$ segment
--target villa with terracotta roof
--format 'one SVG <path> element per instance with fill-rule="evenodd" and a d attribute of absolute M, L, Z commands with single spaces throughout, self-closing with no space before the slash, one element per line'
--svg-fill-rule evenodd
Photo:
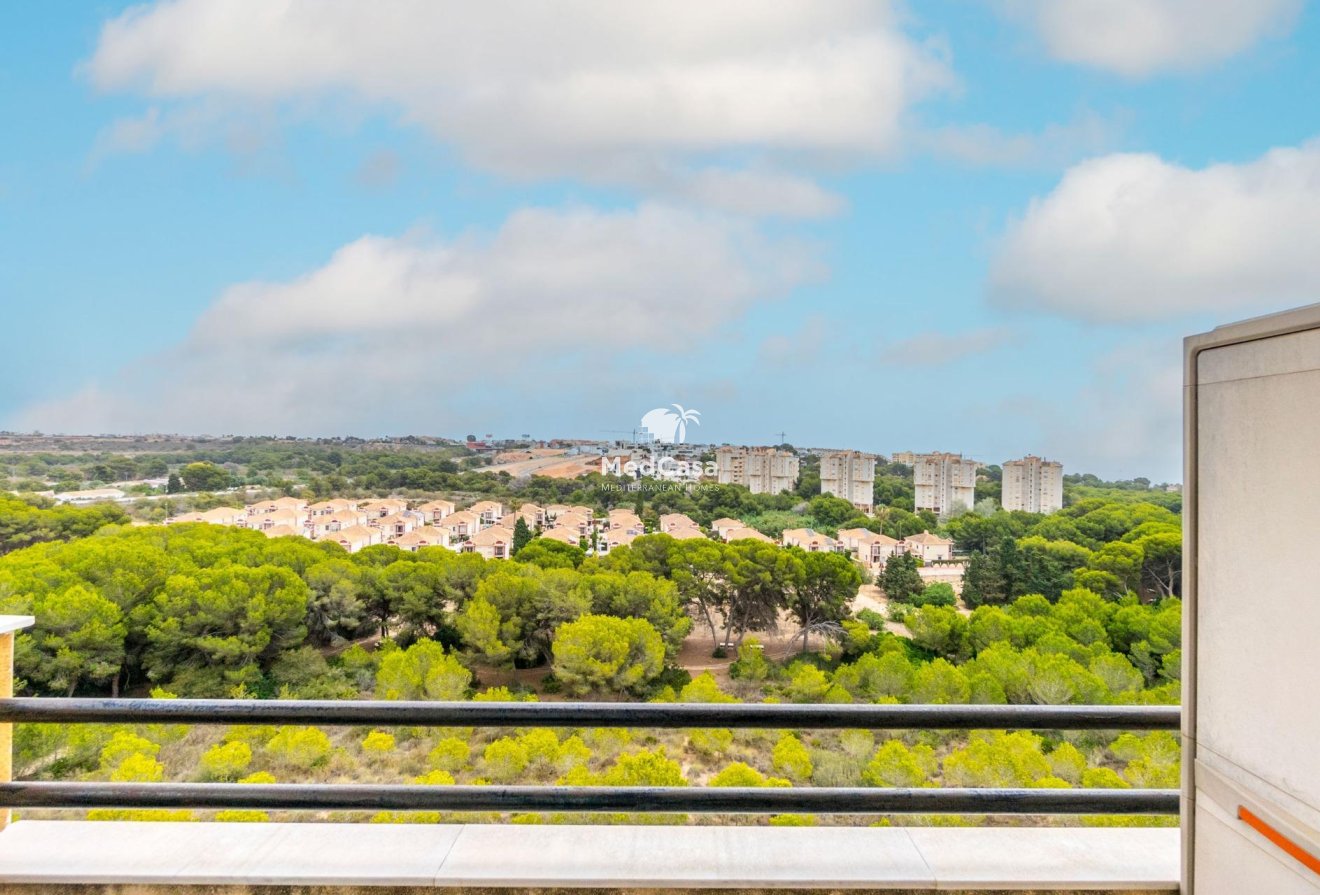
<path fill-rule="evenodd" d="M 546 520 L 546 513 L 545 509 L 538 505 L 533 503 L 523 503 L 514 514 L 514 518 L 522 518 L 530 528 L 534 530 L 538 527 L 544 527 Z"/>
<path fill-rule="evenodd" d="M 437 499 L 424 503 L 417 507 L 416 511 L 422 513 L 429 523 L 435 523 L 452 514 L 456 511 L 456 506 L 452 501 Z"/>
<path fill-rule="evenodd" d="M 249 523 L 249 517 L 245 508 L 218 507 L 200 513 L 197 520 L 211 524 L 229 526 L 246 527 Z"/>
<path fill-rule="evenodd" d="M 292 536 L 303 536 L 303 531 L 294 529 L 293 527 L 286 524 L 281 524 L 262 529 L 262 533 L 269 538 Z"/>
<path fill-rule="evenodd" d="M 782 535 L 782 545 L 786 547 L 798 547 L 808 552 L 834 552 L 838 545 L 834 539 L 810 529 L 786 529 Z"/>
<path fill-rule="evenodd" d="M 586 536 L 591 528 L 591 522 L 586 516 L 573 512 L 565 512 L 555 517 L 552 524 L 552 529 L 563 529 L 573 532 L 578 536 Z"/>
<path fill-rule="evenodd" d="M 451 549 L 457 549 L 457 544 L 451 532 L 445 529 L 434 526 L 421 526 L 400 536 L 393 541 L 394 545 L 404 550 L 413 552 L 425 547 L 439 547 Z"/>
<path fill-rule="evenodd" d="M 692 525 L 677 525 L 664 533 L 677 540 L 704 539 L 707 537 L 705 533 L 693 523 Z"/>
<path fill-rule="evenodd" d="M 352 526 L 331 534 L 327 536 L 326 540 L 338 543 L 351 553 L 357 552 L 369 546 L 383 543 L 382 533 L 379 529 L 366 526 Z"/>
<path fill-rule="evenodd" d="M 462 510 L 449 515 L 439 521 L 435 525 L 451 532 L 454 537 L 464 538 L 475 534 L 480 528 L 480 521 L 477 515 L 468 510 Z"/>
<path fill-rule="evenodd" d="M 247 509 L 248 515 L 267 515 L 279 511 L 291 511 L 297 513 L 305 513 L 308 507 L 308 501 L 299 498 L 285 497 L 250 505 Z"/>
<path fill-rule="evenodd" d="M 384 531 L 387 539 L 401 536 L 417 528 L 421 527 L 424 523 L 424 516 L 411 512 L 400 512 L 373 521 L 372 523 Z"/>
<path fill-rule="evenodd" d="M 574 546 L 580 546 L 580 536 L 574 530 L 563 528 L 551 528 L 542 532 L 538 537 L 556 541 Z"/>
<path fill-rule="evenodd" d="M 478 517 L 483 525 L 491 525 L 501 520 L 505 514 L 505 508 L 501 502 L 485 500 L 476 502 L 466 509 Z"/>
<path fill-rule="evenodd" d="M 673 529 L 681 527 L 690 528 L 698 528 L 697 524 L 689 517 L 685 514 L 681 513 L 670 513 L 660 516 L 659 521 L 659 531 L 663 533 L 670 533 Z"/>
<path fill-rule="evenodd" d="M 726 517 L 714 520 L 711 524 L 711 529 L 717 536 L 725 540 L 729 540 L 724 533 L 728 530 L 745 527 L 743 522 L 739 520 Z"/>
<path fill-rule="evenodd" d="M 725 527 L 719 533 L 721 538 L 726 542 L 731 542 L 741 540 L 754 540 L 766 543 L 775 543 L 774 540 L 758 530 L 741 525 L 731 527 Z"/>
<path fill-rule="evenodd" d="M 250 517 L 247 522 L 248 527 L 262 531 L 266 531 L 277 526 L 286 526 L 301 534 L 304 529 L 305 513 L 287 509 L 280 509 L 254 517 Z"/>
<path fill-rule="evenodd" d="M 928 531 L 908 536 L 903 539 L 902 544 L 905 551 L 914 554 L 926 562 L 931 562 L 952 559 L 953 541 L 933 534 Z"/>
<path fill-rule="evenodd" d="M 869 567 L 883 566 L 890 556 L 903 551 L 900 542 L 883 534 L 873 532 L 867 529 L 856 528 L 854 529 L 843 529 L 838 532 L 838 540 L 842 548 L 853 555 L 860 562 Z"/>
<path fill-rule="evenodd" d="M 499 526 L 494 526 L 483 530 L 471 536 L 462 546 L 463 552 L 474 552 L 488 559 L 507 559 L 511 554 L 513 533 L 510 529 Z"/>
<path fill-rule="evenodd" d="M 409 508 L 406 500 L 393 498 L 364 501 L 358 507 L 373 518 L 381 518 L 405 511 Z"/>
<path fill-rule="evenodd" d="M 344 499 L 331 499 L 312 504 L 306 508 L 311 517 L 327 517 L 339 512 L 355 510 L 358 505 L 355 501 Z"/>
<path fill-rule="evenodd" d="M 617 528 L 624 529 L 642 527 L 642 521 L 638 515 L 630 509 L 624 508 L 616 508 L 609 511 L 606 526 L 611 529 Z"/>

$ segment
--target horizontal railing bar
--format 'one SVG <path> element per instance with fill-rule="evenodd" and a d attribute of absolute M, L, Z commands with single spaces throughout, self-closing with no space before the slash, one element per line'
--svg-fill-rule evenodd
<path fill-rule="evenodd" d="M 937 729 L 1176 730 L 1181 725 L 1178 706 L 896 705 L 601 703 L 513 703 L 335 700 L 0 698 L 0 723 L 136 723 L 360 725 L 450 727 L 587 727 L 694 728 Z"/>
<path fill-rule="evenodd" d="M 949 813 L 953 814 L 1177 814 L 1180 794 L 1177 790 L 1068 789 L 872 788 L 776 788 L 473 786 L 274 784 L 14 782 L 0 785 L 0 808 L 230 809 L 407 811 L 773 813 L 869 814 Z"/>

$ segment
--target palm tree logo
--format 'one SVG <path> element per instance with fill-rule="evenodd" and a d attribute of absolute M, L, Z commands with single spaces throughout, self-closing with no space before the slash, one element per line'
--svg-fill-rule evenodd
<path fill-rule="evenodd" d="M 694 409 L 688 410 L 677 404 L 673 404 L 671 409 L 663 407 L 654 409 L 646 413 L 641 420 L 641 426 L 652 435 L 655 441 L 666 444 L 684 443 L 686 436 L 686 427 L 689 422 L 700 425 L 700 412 Z"/>

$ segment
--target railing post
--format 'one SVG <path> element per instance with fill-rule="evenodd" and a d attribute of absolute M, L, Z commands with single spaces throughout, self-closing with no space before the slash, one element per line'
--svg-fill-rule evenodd
<path fill-rule="evenodd" d="M 14 680 L 13 672 L 14 644 L 16 632 L 34 624 L 34 618 L 30 616 L 6 616 L 0 616 L 0 697 L 12 697 Z M 0 723 L 0 782 L 7 783 L 12 781 L 12 739 L 13 724 L 9 723 Z M 10 809 L 0 809 L 0 831 L 9 825 L 11 817 Z"/>

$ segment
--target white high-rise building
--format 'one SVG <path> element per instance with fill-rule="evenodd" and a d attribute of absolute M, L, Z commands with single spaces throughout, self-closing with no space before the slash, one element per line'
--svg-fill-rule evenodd
<path fill-rule="evenodd" d="M 716 449 L 717 477 L 719 484 L 736 484 L 745 486 L 754 494 L 776 494 L 791 490 L 795 487 L 799 473 L 799 459 L 795 453 L 766 447 L 756 448 L 725 446 Z"/>
<path fill-rule="evenodd" d="M 1022 459 L 1005 461 L 1003 465 L 1001 503 L 1005 510 L 1019 510 L 1035 513 L 1054 513 L 1063 507 L 1063 468 L 1061 463 L 1031 455 Z"/>
<path fill-rule="evenodd" d="M 876 461 L 878 456 L 857 451 L 831 451 L 820 454 L 821 493 L 839 497 L 869 511 L 873 505 Z"/>
<path fill-rule="evenodd" d="M 975 501 L 975 487 L 978 464 L 975 460 L 963 458 L 961 454 L 941 453 L 920 454 L 914 458 L 915 510 L 932 510 L 938 517 L 946 517 L 957 511 L 971 509 Z"/>

